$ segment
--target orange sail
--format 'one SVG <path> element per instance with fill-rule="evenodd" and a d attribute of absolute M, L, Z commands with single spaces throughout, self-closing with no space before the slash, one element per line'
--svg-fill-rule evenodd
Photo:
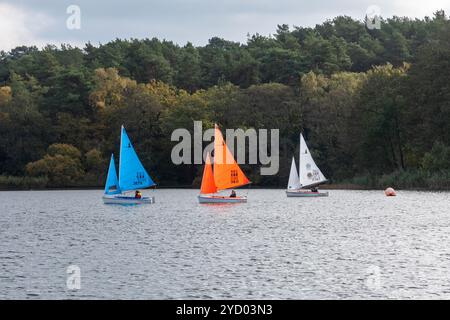
<path fill-rule="evenodd" d="M 242 171 L 237 163 L 234 158 L 232 154 L 226 145 L 221 132 L 217 125 L 215 127 L 214 156 L 214 179 L 217 190 L 221 190 L 233 188 L 245 185 L 251 183 Z"/>
<path fill-rule="evenodd" d="M 214 181 L 214 177 L 212 169 L 211 158 L 210 160 L 210 155 L 208 152 L 204 168 L 201 187 L 200 193 L 202 194 L 206 194 L 215 193 L 217 190 L 217 188 Z"/>

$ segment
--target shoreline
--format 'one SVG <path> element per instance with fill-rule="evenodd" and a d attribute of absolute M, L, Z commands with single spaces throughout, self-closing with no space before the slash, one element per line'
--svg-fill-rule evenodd
<path fill-rule="evenodd" d="M 52 187 L 38 188 L 4 188 L 0 187 L 0 192 L 12 192 L 17 191 L 21 192 L 26 191 L 71 191 L 104 190 L 104 186 L 86 187 L 81 187 L 75 186 L 73 187 L 58 187 L 50 188 Z M 361 185 L 351 184 L 330 184 L 328 185 L 324 185 L 319 188 L 322 190 L 344 190 L 367 191 L 385 191 L 381 188 L 373 188 Z M 440 189 L 418 188 L 394 188 L 395 190 L 400 191 L 417 191 L 440 192 L 449 192 L 449 189 Z M 161 186 L 154 188 L 155 190 L 160 189 L 187 189 L 198 190 L 200 187 L 186 186 Z M 274 190 L 286 190 L 282 187 L 260 186 L 253 186 L 249 188 L 236 188 L 243 190 L 247 189 L 250 190 L 254 189 L 259 190 L 263 189 Z M 151 188 L 147 189 L 142 190 L 154 190 Z"/>

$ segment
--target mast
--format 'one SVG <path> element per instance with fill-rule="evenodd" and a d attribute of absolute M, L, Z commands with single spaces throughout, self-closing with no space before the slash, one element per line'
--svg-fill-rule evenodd
<path fill-rule="evenodd" d="M 125 126 L 121 125 L 120 146 L 119 153 L 119 171 L 118 175 L 119 185 L 120 185 L 121 176 L 121 172 L 122 164 L 121 166 L 122 160 L 122 145 L 123 135 L 124 127 Z"/>

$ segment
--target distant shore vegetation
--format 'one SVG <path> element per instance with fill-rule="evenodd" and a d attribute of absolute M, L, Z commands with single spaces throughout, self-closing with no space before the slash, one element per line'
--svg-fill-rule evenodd
<path fill-rule="evenodd" d="M 143 163 L 158 184 L 164 186 L 196 186 L 203 168 L 198 165 L 173 165 L 170 160 L 171 150 L 175 143 L 170 141 L 171 132 L 178 127 L 193 130 L 193 120 L 201 120 L 205 129 L 217 123 L 223 128 L 280 128 L 280 172 L 274 176 L 260 176 L 258 166 L 243 165 L 243 169 L 256 186 L 283 187 L 287 182 L 292 155 L 297 155 L 299 133 L 303 132 L 316 161 L 331 182 L 374 188 L 450 189 L 450 22 L 444 11 L 437 11 L 432 18 L 416 19 L 394 17 L 382 21 L 380 29 L 368 30 L 364 23 L 345 16 L 336 17 L 312 28 L 279 26 L 273 36 L 251 35 L 244 44 L 213 37 L 206 46 L 178 45 L 166 40 L 148 39 L 115 40 L 98 46 L 87 44 L 83 49 L 70 46 L 18 47 L 8 52 L 0 51 L 0 189 L 22 189 L 102 186 L 104 182 L 110 153 L 118 153 L 120 125 L 125 125 Z"/>

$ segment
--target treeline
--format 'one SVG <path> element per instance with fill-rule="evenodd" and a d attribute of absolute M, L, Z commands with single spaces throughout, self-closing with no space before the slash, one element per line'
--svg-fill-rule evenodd
<path fill-rule="evenodd" d="M 279 26 L 275 35 L 271 37 L 252 35 L 245 45 L 213 37 L 205 47 L 195 47 L 189 43 L 182 47 L 170 42 L 156 39 L 134 40 L 117 40 L 95 47 L 88 43 L 84 49 L 68 46 L 43 48 L 21 47 L 0 54 L 0 187 L 28 187 L 99 186 L 103 184 L 110 152 L 118 152 L 120 125 L 125 125 L 145 166 L 160 185 L 188 186 L 198 182 L 202 167 L 190 165 L 174 166 L 169 159 L 174 143 L 170 141 L 171 132 L 177 128 L 193 129 L 193 120 L 203 120 L 204 129 L 216 122 L 223 128 L 280 128 L 280 173 L 276 176 L 260 176 L 257 166 L 243 166 L 253 182 L 262 186 L 285 186 L 291 158 L 298 147 L 298 132 L 303 131 L 319 165 L 333 182 L 354 183 L 371 187 L 389 185 L 406 188 L 450 188 L 450 21 L 442 10 L 431 18 L 419 19 L 395 18 L 383 20 L 379 30 L 368 30 L 363 23 L 347 17 L 339 17 L 312 28 Z"/>

